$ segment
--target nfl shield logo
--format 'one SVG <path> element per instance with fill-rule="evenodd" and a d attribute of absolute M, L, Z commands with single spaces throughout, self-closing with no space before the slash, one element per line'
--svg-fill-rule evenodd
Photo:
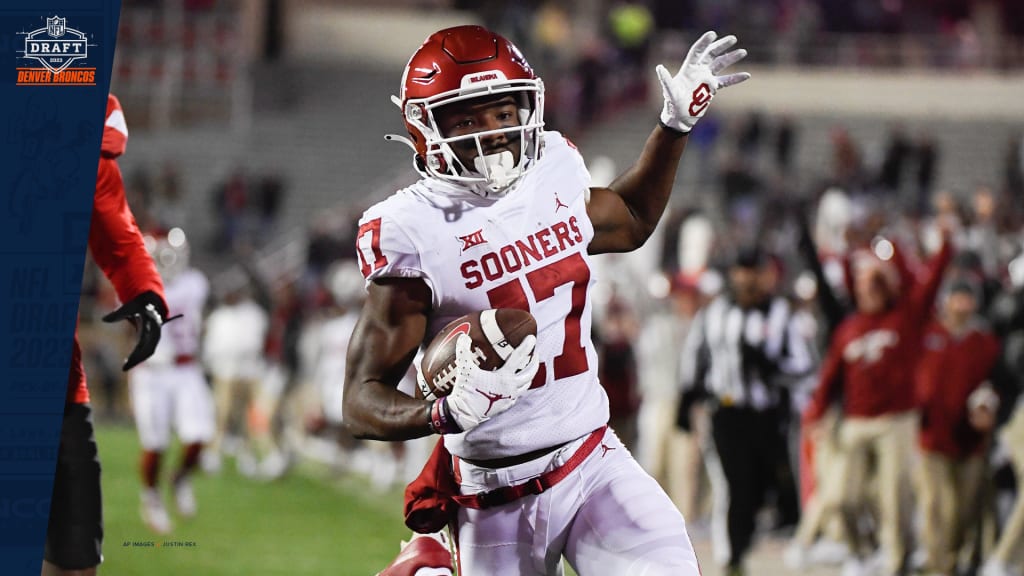
<path fill-rule="evenodd" d="M 56 17 L 51 18 L 47 18 L 47 33 L 54 38 L 59 38 L 65 34 L 65 26 L 66 18 Z"/>

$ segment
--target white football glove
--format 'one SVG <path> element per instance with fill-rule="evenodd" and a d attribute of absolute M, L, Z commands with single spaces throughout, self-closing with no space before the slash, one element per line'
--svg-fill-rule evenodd
<path fill-rule="evenodd" d="M 660 120 L 665 126 L 687 134 L 705 113 L 718 89 L 742 82 L 751 77 L 746 72 L 717 76 L 719 72 L 743 59 L 748 53 L 743 49 L 728 51 L 737 41 L 737 37 L 730 35 L 716 40 L 717 35 L 713 30 L 704 34 L 693 44 L 677 74 L 673 77 L 663 65 L 657 65 L 656 71 L 662 86 L 665 101 Z"/>
<path fill-rule="evenodd" d="M 484 370 L 478 367 L 476 358 L 472 350 L 472 340 L 467 334 L 461 334 L 456 341 L 456 380 L 451 393 L 443 399 L 451 416 L 463 431 L 468 431 L 511 407 L 530 386 L 539 366 L 538 356 L 534 352 L 537 337 L 529 334 L 511 353 L 501 368 L 493 371 Z"/>

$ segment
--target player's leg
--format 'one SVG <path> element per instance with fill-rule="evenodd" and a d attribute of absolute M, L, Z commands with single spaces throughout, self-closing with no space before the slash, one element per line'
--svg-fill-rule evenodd
<path fill-rule="evenodd" d="M 698 562 L 688 535 L 683 517 L 657 482 L 640 467 L 613 432 L 609 428 L 601 444 L 573 474 L 550 491 L 559 502 L 571 504 L 580 498 L 578 510 L 569 527 L 564 555 L 580 576 L 622 575 L 697 576 L 699 572 Z"/>
<path fill-rule="evenodd" d="M 133 414 L 141 447 L 140 470 L 142 487 L 140 495 L 140 513 L 145 524 L 156 533 L 163 534 L 168 533 L 172 527 L 170 517 L 164 505 L 159 486 L 159 479 L 163 456 L 170 440 L 171 415 L 174 408 L 172 403 L 174 382 L 169 382 L 163 374 L 164 368 L 139 367 L 131 376 L 130 387 Z"/>
<path fill-rule="evenodd" d="M 569 528 L 580 499 L 581 481 L 575 472 L 550 489 L 538 495 L 527 496 L 510 503 L 483 510 L 461 507 L 458 512 L 458 526 L 455 532 L 456 564 L 460 574 L 483 574 L 498 576 L 558 576 L 562 575 L 561 558 Z M 456 476 L 463 494 L 483 492 L 521 483 L 562 465 L 584 443 L 582 437 L 557 451 L 528 462 L 510 467 L 494 469 L 478 467 L 461 460 L 457 462 Z"/>
<path fill-rule="evenodd" d="M 100 466 L 93 428 L 90 404 L 66 404 L 64 413 L 57 458 L 49 522 L 44 552 L 43 573 L 64 576 L 89 576 L 96 573 L 96 568 L 102 561 L 101 549 L 103 536 L 102 501 L 100 482 Z"/>
<path fill-rule="evenodd" d="M 183 366 L 175 369 L 177 384 L 174 392 L 175 418 L 175 429 L 183 447 L 181 460 L 173 476 L 174 497 L 177 510 L 183 517 L 193 517 L 197 511 L 197 505 L 191 483 L 191 477 L 198 465 L 204 445 L 212 439 L 215 430 L 213 399 L 204 377 L 198 366 Z"/>
<path fill-rule="evenodd" d="M 560 484 L 553 489 L 539 495 L 526 497 L 509 504 L 485 510 L 460 508 L 458 519 L 459 527 L 456 534 L 456 563 L 460 574 L 484 574 L 498 576 L 561 576 L 561 552 L 565 539 L 564 533 L 555 543 L 550 541 L 548 527 L 554 518 L 559 517 L 560 502 L 552 498 L 559 493 Z"/>

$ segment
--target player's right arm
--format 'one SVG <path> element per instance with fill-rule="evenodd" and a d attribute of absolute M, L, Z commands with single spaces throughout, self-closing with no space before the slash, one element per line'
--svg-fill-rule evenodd
<path fill-rule="evenodd" d="M 408 369 L 425 334 L 432 303 L 430 287 L 420 278 L 385 277 L 370 281 L 362 313 L 351 338 L 348 352 L 343 405 L 344 423 L 355 437 L 382 440 L 400 440 L 426 436 L 433 432 L 430 426 L 430 402 L 413 398 L 399 391 L 397 386 Z"/>

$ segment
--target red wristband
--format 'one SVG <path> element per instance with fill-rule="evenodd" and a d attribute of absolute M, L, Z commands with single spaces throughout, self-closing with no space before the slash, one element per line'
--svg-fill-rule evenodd
<path fill-rule="evenodd" d="M 439 434 L 449 434 L 463 432 L 451 416 L 445 403 L 445 398 L 439 398 L 432 403 L 430 413 L 430 427 L 433 432 Z"/>

